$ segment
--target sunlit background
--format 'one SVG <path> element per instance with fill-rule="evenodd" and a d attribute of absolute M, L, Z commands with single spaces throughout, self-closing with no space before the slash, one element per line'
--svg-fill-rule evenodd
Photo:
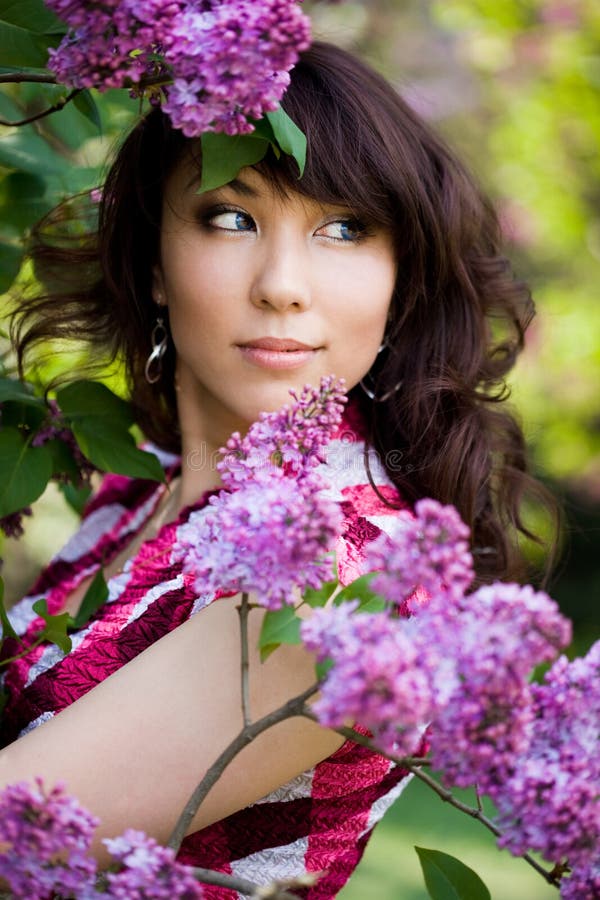
<path fill-rule="evenodd" d="M 420 113 L 433 122 L 465 159 L 496 202 L 517 273 L 531 284 L 538 310 L 526 350 L 512 380 L 513 401 L 522 418 L 536 471 L 561 499 L 566 515 L 562 561 L 549 591 L 575 623 L 574 649 L 583 653 L 599 633 L 600 568 L 595 564 L 600 550 L 600 9 L 597 0 L 497 0 L 426 2 L 403 0 L 369 0 L 336 4 L 306 3 L 314 22 L 314 34 L 359 51 L 384 73 Z M 456 855 L 476 869 L 488 885 L 495 900 L 544 900 L 558 895 L 523 863 L 495 850 L 493 837 L 416 783 L 411 785 L 379 827 L 353 880 L 340 896 L 346 900 L 418 900 L 426 895 L 413 845 L 437 848 Z M 4 275 L 0 288 L 6 290 L 19 265 L 18 236 L 49 204 L 35 191 L 35 177 L 47 172 L 56 195 L 97 184 L 99 170 L 118 133 L 137 116 L 136 104 L 115 91 L 101 98 L 102 136 L 81 111 L 69 108 L 19 132 L 6 132 L 0 144 L 0 262 Z M 76 528 L 77 518 L 56 491 L 49 491 L 36 506 L 23 542 L 6 542 L 4 576 L 11 599 L 23 592 L 37 570 Z M 0 94 L 0 117 L 14 118 L 16 113 L 28 113 L 56 97 L 56 89 L 14 85 Z M 54 358 L 47 371 L 71 366 L 70 359 Z M 15 176 L 28 179 L 25 195 Z"/>

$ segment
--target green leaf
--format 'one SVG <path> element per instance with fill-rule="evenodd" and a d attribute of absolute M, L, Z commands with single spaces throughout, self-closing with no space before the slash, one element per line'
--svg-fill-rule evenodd
<path fill-rule="evenodd" d="M 52 474 L 52 457 L 50 451 L 44 446 L 35 448 L 28 445 L 16 429 L 3 429 L 0 433 L 0 472 L 2 472 L 2 482 L 0 486 L 0 518 L 20 510 L 34 502 L 44 491 Z"/>
<path fill-rule="evenodd" d="M 19 171 L 8 173 L 0 182 L 0 204 L 2 224 L 10 226 L 15 235 L 20 236 L 24 230 L 40 219 L 50 208 L 50 201 L 42 199 L 46 192 L 46 182 L 38 176 Z"/>
<path fill-rule="evenodd" d="M 27 383 L 17 379 L 9 378 L 0 378 L 0 402 L 16 401 L 44 409 L 46 409 L 46 405 L 43 399 L 34 395 L 31 386 Z"/>
<path fill-rule="evenodd" d="M 15 631 L 10 622 L 4 604 L 4 582 L 0 577 L 0 623 L 2 627 L 2 639 L 9 637 L 18 640 L 18 636 Z"/>
<path fill-rule="evenodd" d="M 133 423 L 133 414 L 130 405 L 124 400 L 116 395 L 104 383 L 87 380 L 79 380 L 71 383 L 59 389 L 56 396 L 58 406 L 66 418 L 73 421 L 93 419 L 104 420 L 113 427 L 129 428 Z"/>
<path fill-rule="evenodd" d="M 284 606 L 279 610 L 267 612 L 264 617 L 259 639 L 260 659 L 264 662 L 273 651 L 282 644 L 301 644 L 300 631 L 300 624 L 301 620 L 297 617 L 295 608 L 291 606 Z"/>
<path fill-rule="evenodd" d="M 86 504 L 92 492 L 91 486 L 85 485 L 78 487 L 72 484 L 60 484 L 59 488 L 69 506 L 79 515 L 82 516 Z"/>
<path fill-rule="evenodd" d="M 56 153 L 48 142 L 37 134 L 30 127 L 16 130 L 4 136 L 0 142 L 0 165 L 10 169 L 16 169 L 36 175 L 65 175 L 72 167 L 67 160 Z"/>
<path fill-rule="evenodd" d="M 254 165 L 264 157 L 269 147 L 269 141 L 262 137 L 253 134 L 232 136 L 219 133 L 208 132 L 202 135 L 201 141 L 202 155 L 202 175 L 199 193 L 213 190 L 233 180 L 243 167 Z"/>
<path fill-rule="evenodd" d="M 359 599 L 359 606 L 357 611 L 364 612 L 378 612 L 386 609 L 386 604 L 384 599 L 370 588 L 370 583 L 376 573 L 369 573 L 360 577 L 350 584 L 345 587 L 341 592 L 336 595 L 334 602 L 336 606 L 354 599 Z"/>
<path fill-rule="evenodd" d="M 323 681 L 328 673 L 334 665 L 333 660 L 328 658 L 319 662 L 315 664 L 315 670 L 318 681 Z"/>
<path fill-rule="evenodd" d="M 164 471 L 158 459 L 154 454 L 138 449 L 133 438 L 129 432 L 121 428 L 110 425 L 96 418 L 89 418 L 72 424 L 73 433 L 82 452 L 100 470 L 134 477 L 160 481 L 165 481 Z"/>
<path fill-rule="evenodd" d="M 76 616 L 72 618 L 69 627 L 76 629 L 82 628 L 89 620 L 96 611 L 101 608 L 108 598 L 108 587 L 101 569 L 95 575 L 84 596 Z"/>
<path fill-rule="evenodd" d="M 339 583 L 337 579 L 335 579 L 330 581 L 324 582 L 318 590 L 310 588 L 306 589 L 303 595 L 303 601 L 313 608 L 324 606 L 331 596 Z"/>
<path fill-rule="evenodd" d="M 307 138 L 280 105 L 276 111 L 266 113 L 266 117 L 272 128 L 277 143 L 283 152 L 294 157 L 299 167 L 299 178 L 303 176 L 306 159 Z"/>
<path fill-rule="evenodd" d="M 48 448 L 52 456 L 53 469 L 52 470 L 53 476 L 64 475 L 73 482 L 78 483 L 80 479 L 80 471 L 78 466 L 69 447 L 63 440 L 57 439 L 52 439 L 44 445 Z"/>
<path fill-rule="evenodd" d="M 2 46 L 2 60 L 5 65 L 24 65 L 30 67 L 44 67 L 48 58 L 47 48 L 49 44 L 48 40 L 25 29 L 4 20 L 0 11 L 0 46 Z"/>
<path fill-rule="evenodd" d="M 44 638 L 56 644 L 65 654 L 71 651 L 72 643 L 70 636 L 66 632 L 71 619 L 70 614 L 65 612 L 55 615 L 48 613 L 46 598 L 43 598 L 33 603 L 32 608 L 46 623 L 43 632 Z"/>
<path fill-rule="evenodd" d="M 4 293 L 9 290 L 20 270 L 24 254 L 24 251 L 22 247 L 0 240 L 0 294 Z"/>
<path fill-rule="evenodd" d="M 0 20 L 21 28 L 26 31 L 38 34 L 55 34 L 66 33 L 67 27 L 46 5 L 42 0 L 0 0 Z M 6 60 L 2 60 L 6 65 Z"/>
<path fill-rule="evenodd" d="M 479 876 L 470 868 L 454 857 L 437 850 L 415 847 L 420 861 L 428 893 L 432 900 L 491 900 L 490 892 Z"/>
<path fill-rule="evenodd" d="M 73 104 L 81 114 L 85 116 L 101 133 L 102 126 L 99 109 L 90 91 L 85 89 L 73 98 Z"/>

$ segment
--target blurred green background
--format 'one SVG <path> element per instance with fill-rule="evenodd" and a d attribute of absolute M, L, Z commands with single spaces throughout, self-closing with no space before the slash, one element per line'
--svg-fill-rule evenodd
<path fill-rule="evenodd" d="M 538 309 L 526 350 L 512 378 L 513 401 L 523 421 L 535 469 L 562 501 L 566 517 L 562 560 L 549 590 L 575 624 L 574 651 L 583 652 L 598 635 L 600 570 L 595 564 L 600 548 L 600 84 L 600 4 L 595 0 L 427 0 L 369 0 L 336 4 L 308 3 L 316 34 L 364 54 L 428 120 L 432 121 L 467 162 L 496 202 L 517 273 L 531 284 Z M 20 129 L 3 128 L 0 143 L 0 291 L 8 289 L 21 268 L 21 233 L 63 195 L 99 184 L 103 162 L 119 133 L 138 115 L 137 104 L 114 90 L 98 98 L 97 112 L 81 103 Z M 415 900 L 426 897 L 413 844 L 456 854 L 480 873 L 496 900 L 544 900 L 558 894 L 522 862 L 496 850 L 492 836 L 441 801 L 418 783 L 412 783 L 379 827 L 354 878 L 340 896 L 347 900 Z M 35 571 L 76 527 L 76 517 L 51 489 L 37 506 L 23 542 L 6 542 L 4 574 L 9 595 L 15 598 L 28 585 Z M 0 118 L 13 122 L 65 96 L 63 88 L 11 85 L 0 92 Z M 72 365 L 71 358 L 56 356 L 41 374 Z"/>

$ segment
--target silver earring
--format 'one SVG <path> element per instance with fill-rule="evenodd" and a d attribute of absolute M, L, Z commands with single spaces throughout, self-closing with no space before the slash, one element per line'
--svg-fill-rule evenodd
<path fill-rule="evenodd" d="M 149 384 L 154 384 L 161 378 L 162 372 L 162 359 L 167 350 L 168 342 L 168 334 L 163 321 L 162 317 L 158 317 L 151 335 L 152 348 L 145 365 L 145 378 Z"/>
<path fill-rule="evenodd" d="M 377 403 L 384 402 L 387 400 L 401 388 L 403 382 L 400 380 L 393 388 L 381 395 L 377 397 L 372 377 L 368 372 L 363 379 L 359 382 L 361 388 L 368 398 Z M 378 355 L 388 348 L 387 340 L 385 338 L 377 352 Z M 371 384 L 367 384 L 366 378 L 371 378 Z"/>

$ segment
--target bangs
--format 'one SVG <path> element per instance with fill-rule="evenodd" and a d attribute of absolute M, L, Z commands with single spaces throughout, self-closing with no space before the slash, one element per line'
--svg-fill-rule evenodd
<path fill-rule="evenodd" d="M 357 78 L 356 59 L 350 72 L 339 71 L 346 65 L 346 56 L 339 50 L 340 58 L 335 60 L 335 48 L 316 42 L 303 54 L 291 73 L 291 82 L 282 100 L 282 107 L 307 137 L 306 167 L 300 179 L 295 159 L 284 153 L 278 159 L 271 150 L 264 159 L 253 167 L 284 195 L 298 193 L 319 202 L 344 205 L 357 214 L 391 229 L 398 221 L 398 200 L 393 182 L 385 177 L 386 166 L 382 164 L 381 144 L 371 116 L 365 115 L 364 104 L 368 89 L 364 83 L 372 78 L 372 72 L 365 68 L 365 81 Z M 387 94 L 391 89 L 385 84 Z"/>

